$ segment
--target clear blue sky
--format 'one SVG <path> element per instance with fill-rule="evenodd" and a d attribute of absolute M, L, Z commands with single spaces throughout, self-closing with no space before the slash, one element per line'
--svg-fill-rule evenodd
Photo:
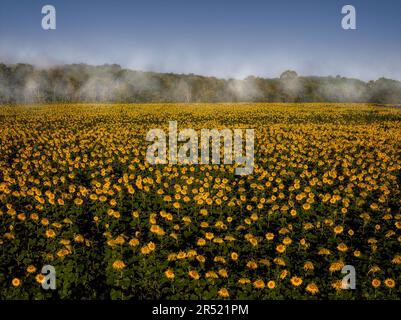
<path fill-rule="evenodd" d="M 190 73 L 241 78 L 251 74 L 274 78 L 287 69 L 293 69 L 304 75 L 342 75 L 370 80 L 383 76 L 401 80 L 401 0 L 395 0 L 186 0 L 116 0 L 112 1 L 96 0 L 0 0 L 0 61 L 11 63 L 24 62 L 40 65 L 83 62 L 93 64 L 116 63 L 128 68 L 166 72 Z M 44 32 L 41 27 L 41 7 L 46 4 L 55 5 L 57 12 L 57 30 Z M 355 5 L 357 13 L 357 30 L 344 31 L 341 27 L 341 7 L 346 4 Z"/>

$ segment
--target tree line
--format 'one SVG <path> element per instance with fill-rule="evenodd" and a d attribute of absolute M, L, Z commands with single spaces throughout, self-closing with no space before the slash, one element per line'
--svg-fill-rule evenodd
<path fill-rule="evenodd" d="M 294 71 L 289 70 L 282 73 L 279 78 L 265 78 L 250 76 L 242 80 L 234 79 L 222 79 L 191 74 L 184 74 L 145 72 L 125 69 L 118 65 L 110 65 L 94 66 L 83 64 L 64 65 L 45 68 L 40 68 L 27 64 L 16 64 L 10 65 L 0 64 L 0 104 L 20 103 L 85 102 L 134 102 L 138 103 L 147 102 L 364 102 L 397 104 L 401 103 L 401 81 L 383 78 L 370 82 L 338 76 L 332 77 L 300 76 Z"/>

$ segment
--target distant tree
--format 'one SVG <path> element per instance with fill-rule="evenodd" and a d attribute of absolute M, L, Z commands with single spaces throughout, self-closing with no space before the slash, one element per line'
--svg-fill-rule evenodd
<path fill-rule="evenodd" d="M 298 76 L 298 75 L 295 71 L 291 70 L 288 70 L 284 72 L 280 75 L 280 79 L 283 80 L 292 80 L 297 78 Z"/>
<path fill-rule="evenodd" d="M 58 66 L 42 69 L 36 68 L 28 64 L 18 64 L 12 65 L 0 64 L 0 103 L 55 102 L 171 102 L 222 102 L 245 101 L 288 102 L 363 102 L 386 103 L 401 103 L 401 81 L 382 78 L 367 83 L 360 80 L 341 77 L 300 77 L 294 70 L 288 70 L 282 73 L 279 79 L 269 79 L 257 77 L 250 75 L 243 80 L 231 79 L 221 79 L 190 74 L 181 74 L 146 72 L 124 69 L 115 64 L 111 65 L 92 66 L 84 64 L 77 64 Z"/>

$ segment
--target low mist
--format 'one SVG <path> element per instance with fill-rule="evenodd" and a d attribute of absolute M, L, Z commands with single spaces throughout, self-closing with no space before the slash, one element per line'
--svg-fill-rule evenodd
<path fill-rule="evenodd" d="M 257 101 L 264 102 L 350 102 L 401 103 L 401 82 L 384 78 L 368 82 L 339 76 L 329 77 L 300 76 L 294 71 L 289 70 L 282 73 L 280 77 L 271 79 L 249 76 L 244 79 L 222 79 L 191 74 L 160 73 L 135 71 L 122 68 L 118 65 L 108 65 L 94 66 L 83 64 L 74 64 L 40 68 L 27 64 L 14 64 L 10 65 L 0 64 L 0 104 L 13 103 L 79 102 L 234 102 L 238 101 L 247 102 Z"/>

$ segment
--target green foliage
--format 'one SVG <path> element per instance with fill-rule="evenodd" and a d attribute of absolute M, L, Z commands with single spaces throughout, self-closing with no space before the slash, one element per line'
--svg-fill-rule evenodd
<path fill-rule="evenodd" d="M 0 63 L 0 103 L 5 104 L 11 103 L 80 102 L 119 102 L 123 103 L 134 102 L 142 103 L 151 102 L 291 102 L 368 102 L 393 104 L 401 103 L 401 82 L 383 78 L 376 81 L 364 82 L 359 80 L 339 77 L 301 77 L 294 71 L 287 70 L 277 79 L 268 79 L 250 76 L 243 80 L 227 79 L 221 79 L 190 74 L 159 73 L 134 71 L 122 68 L 118 65 L 111 65 L 93 66 L 82 64 L 65 65 L 46 69 L 39 69 L 27 64 L 6 65 Z"/>

